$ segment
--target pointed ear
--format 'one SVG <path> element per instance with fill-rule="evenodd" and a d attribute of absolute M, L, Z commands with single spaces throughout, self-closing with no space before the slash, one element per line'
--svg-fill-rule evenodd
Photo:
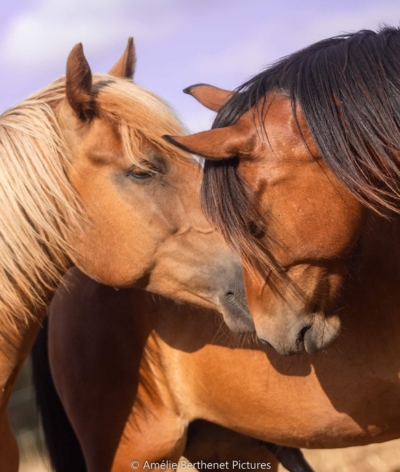
<path fill-rule="evenodd" d="M 79 119 L 84 120 L 90 120 L 94 114 L 94 102 L 91 91 L 92 83 L 92 74 L 88 63 L 84 55 L 82 44 L 78 43 L 72 50 L 67 60 L 66 81 L 66 96 L 69 104 Z"/>
<path fill-rule="evenodd" d="M 132 37 L 130 37 L 126 48 L 123 54 L 113 67 L 109 70 L 108 74 L 116 77 L 123 78 L 132 79 L 135 71 L 136 58 L 134 42 Z"/>
<path fill-rule="evenodd" d="M 191 95 L 204 106 L 213 111 L 218 112 L 223 105 L 233 96 L 233 92 L 221 89 L 210 85 L 204 84 L 197 84 L 187 88 L 182 91 L 185 93 Z"/>
<path fill-rule="evenodd" d="M 219 160 L 232 158 L 239 154 L 250 154 L 254 147 L 255 139 L 255 132 L 240 124 L 236 124 L 225 128 L 218 128 L 186 136 L 174 136 L 164 135 L 163 138 L 172 144 L 183 150 L 203 157 L 212 160 Z"/>

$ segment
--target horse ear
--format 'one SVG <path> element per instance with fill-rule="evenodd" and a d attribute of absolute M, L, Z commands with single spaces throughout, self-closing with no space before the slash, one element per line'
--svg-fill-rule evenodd
<path fill-rule="evenodd" d="M 164 135 L 163 138 L 172 144 L 183 150 L 203 157 L 212 160 L 221 160 L 234 157 L 239 154 L 249 154 L 254 146 L 255 132 L 241 125 L 236 124 L 229 127 L 221 128 L 217 128 L 186 136 L 174 136 Z"/>
<path fill-rule="evenodd" d="M 223 105 L 233 96 L 233 92 L 221 89 L 210 85 L 204 84 L 197 84 L 187 88 L 183 90 L 183 92 L 192 96 L 204 106 L 213 111 L 218 112 Z"/>
<path fill-rule="evenodd" d="M 133 77 L 135 70 L 136 58 L 134 42 L 132 37 L 130 37 L 126 48 L 123 54 L 113 67 L 109 70 L 108 74 L 116 77 L 123 78 L 133 79 Z"/>
<path fill-rule="evenodd" d="M 66 96 L 69 104 L 77 116 L 82 120 L 90 120 L 94 114 L 94 102 L 91 91 L 92 83 L 92 74 L 88 63 L 84 55 L 82 44 L 78 43 L 72 50 L 67 60 L 66 81 Z"/>

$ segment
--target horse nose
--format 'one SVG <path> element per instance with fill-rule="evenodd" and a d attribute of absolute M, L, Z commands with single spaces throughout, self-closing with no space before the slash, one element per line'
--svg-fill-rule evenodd
<path fill-rule="evenodd" d="M 225 291 L 222 295 L 221 300 L 223 305 L 228 306 L 232 308 L 236 308 L 241 315 L 251 319 L 248 309 L 246 296 L 243 288 L 234 290 L 229 290 Z"/>
<path fill-rule="evenodd" d="M 232 289 L 224 292 L 222 296 L 227 301 L 237 300 L 239 302 L 243 305 L 246 305 L 246 298 L 244 290 L 236 290 Z"/>
<path fill-rule="evenodd" d="M 306 333 L 310 330 L 311 326 L 310 324 L 309 324 L 302 327 L 299 332 L 296 339 L 296 343 L 302 346 L 304 350 L 304 343 Z"/>
<path fill-rule="evenodd" d="M 311 327 L 310 323 L 301 322 L 292 324 L 290 328 L 282 329 L 279 335 L 277 336 L 275 331 L 275 336 L 268 332 L 264 329 L 258 333 L 258 340 L 264 345 L 272 348 L 282 355 L 288 355 L 300 353 L 306 351 L 305 342 L 305 338 Z"/>
<path fill-rule="evenodd" d="M 254 323 L 249 313 L 244 288 L 239 289 L 228 289 L 221 293 L 220 298 L 220 304 L 222 308 L 222 312 L 225 322 L 232 331 L 237 332 L 254 332 L 255 328 Z"/>

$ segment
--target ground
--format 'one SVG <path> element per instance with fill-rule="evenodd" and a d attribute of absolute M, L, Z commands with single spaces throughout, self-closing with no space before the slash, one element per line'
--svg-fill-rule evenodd
<path fill-rule="evenodd" d="M 366 446 L 332 450 L 304 450 L 303 452 L 316 472 L 400 472 L 400 439 L 385 443 Z M 33 454 L 21 463 L 20 472 L 49 472 L 49 468 L 44 463 L 42 458 L 37 454 Z M 279 472 L 283 472 L 285 470 L 282 466 Z"/>

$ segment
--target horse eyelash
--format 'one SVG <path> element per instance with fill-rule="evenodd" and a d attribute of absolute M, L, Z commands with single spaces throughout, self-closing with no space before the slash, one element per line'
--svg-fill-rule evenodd
<path fill-rule="evenodd" d="M 131 172 L 133 170 L 138 169 L 142 169 L 143 171 L 151 173 L 155 175 L 159 175 L 162 174 L 162 170 L 153 164 L 148 161 L 143 161 L 139 164 L 141 165 L 134 164 L 129 167 L 126 172 L 127 177 Z"/>

